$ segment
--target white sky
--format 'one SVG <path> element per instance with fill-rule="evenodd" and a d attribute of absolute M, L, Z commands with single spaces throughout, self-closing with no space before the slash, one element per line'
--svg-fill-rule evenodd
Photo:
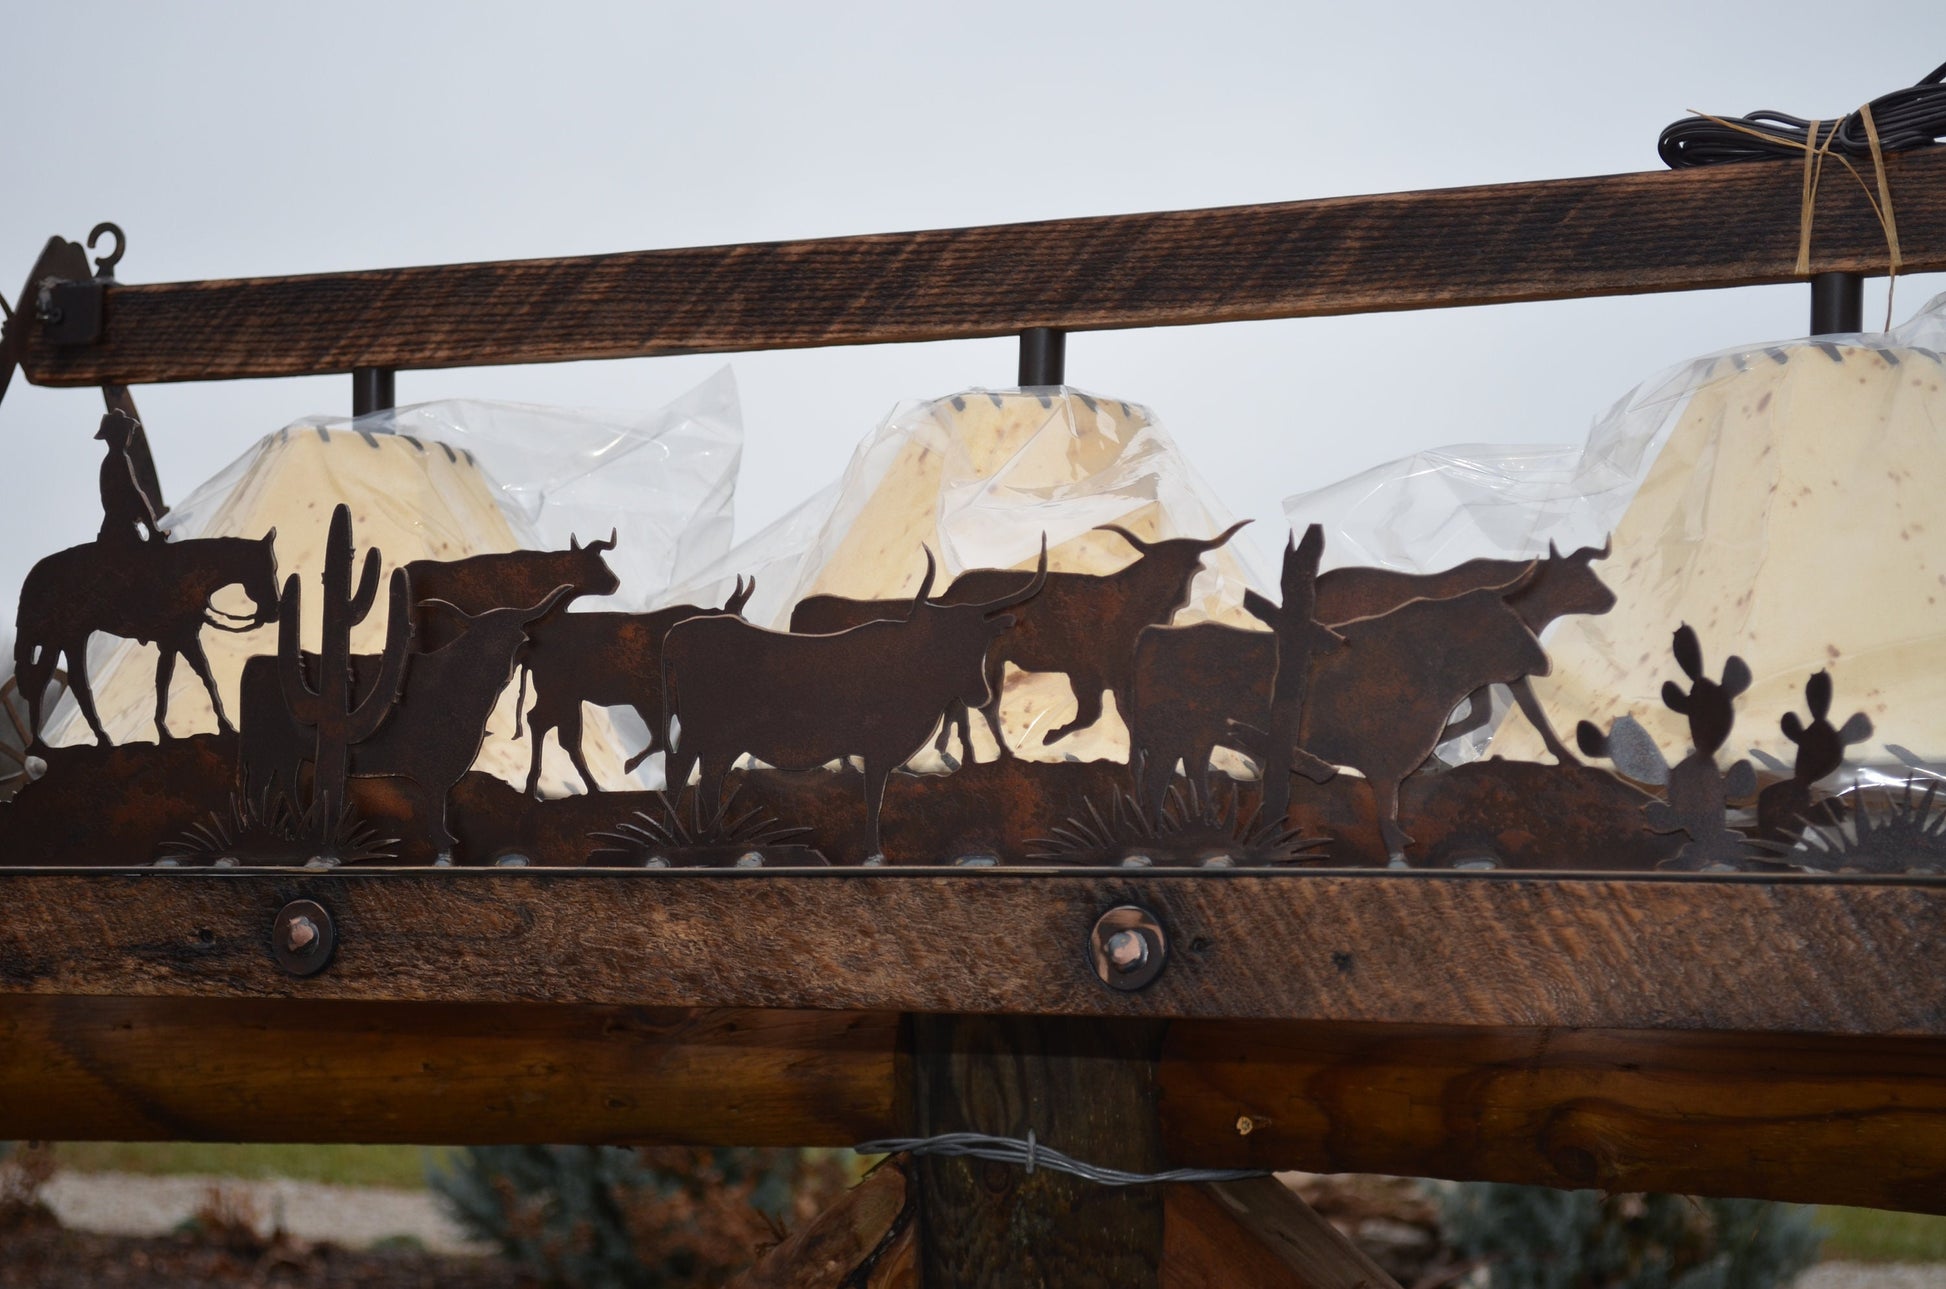
<path fill-rule="evenodd" d="M 569 254 L 1167 209 L 1650 169 L 1659 129 L 1689 109 L 1837 115 L 1946 59 L 1946 9 L 1933 0 L 1893 0 L 1873 6 L 1874 39 L 1838 39 L 1831 5 L 1281 4 L 798 4 L 40 3 L 0 0 L 0 71 L 13 121 L 0 146 L 0 290 L 13 297 L 47 235 L 81 238 L 98 219 L 118 220 L 131 236 L 122 280 L 155 281 Z M 1579 442 L 1593 417 L 1646 375 L 1695 353 L 1803 333 L 1809 288 L 1785 288 L 1070 336 L 1069 383 L 1153 406 L 1228 506 L 1272 528 L 1282 498 L 1425 447 L 1464 442 Z M 737 528 L 749 534 L 837 474 L 855 444 L 897 401 L 1014 380 L 1015 344 L 998 340 L 735 356 L 747 434 Z M 11 484 L 0 524 L 0 594 L 9 599 L 34 558 L 94 535 L 97 394 L 32 388 L 17 378 L 0 413 Z M 306 413 L 349 411 L 349 377 L 143 387 L 136 391 L 170 499 L 178 499 L 262 434 Z M 399 374 L 400 402 L 461 396 L 644 408 L 668 401 L 726 361 L 700 357 Z M 1900 318 L 1946 286 L 1937 274 L 1900 283 Z M 1867 323 L 1884 318 L 1883 282 L 1867 284 Z"/>

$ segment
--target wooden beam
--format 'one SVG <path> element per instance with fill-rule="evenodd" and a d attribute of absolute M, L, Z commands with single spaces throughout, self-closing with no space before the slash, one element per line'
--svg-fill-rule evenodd
<path fill-rule="evenodd" d="M 0 872 L 0 993 L 768 1008 L 1358 1022 L 1534 1028 L 1694 1029 L 1876 1035 L 1946 1035 L 1946 879 L 1755 878 L 1732 875 L 1575 876 L 1387 870 L 1284 872 L 949 870 L 684 871 L 565 869 L 263 871 L 146 869 L 133 872 Z M 1087 964 L 1083 947 L 1101 912 L 1131 901 L 1153 910 L 1173 945 L 1161 977 L 1136 994 L 1106 989 Z M 337 951 L 327 970 L 304 979 L 282 973 L 267 942 L 278 909 L 297 897 L 319 901 L 336 921 Z"/>
<path fill-rule="evenodd" d="M 1172 1026 L 1158 1074 L 1169 1157 L 1183 1164 L 1399 1174 L 1587 1188 L 1724 1195 L 1946 1213 L 1946 1040 L 1544 1029 L 1292 1025 L 1186 1022 Z"/>
<path fill-rule="evenodd" d="M 909 1162 L 900 1156 L 883 1162 L 830 1207 L 794 1231 L 733 1282 L 729 1289 L 919 1289 L 916 1230 L 917 1190 L 908 1176 Z"/>
<path fill-rule="evenodd" d="M 676 1012 L 624 1007 L 21 996 L 0 994 L 0 1139 L 640 1143 L 836 1146 L 907 1132 L 911 1121 L 895 1016 L 821 1012 Z M 1297 1168 L 1731 1195 L 1931 1211 L 1946 1209 L 1946 1040 L 1237 1022 L 1174 1022 L 1157 1067 L 1163 1158 L 1168 1165 Z"/>
<path fill-rule="evenodd" d="M 1397 1282 L 1282 1183 L 1271 1177 L 1243 1181 L 1168 1188 L 1165 1204 L 1165 1234 L 1160 1289 L 1222 1289 L 1246 1285 L 1261 1289 L 1399 1289 Z"/>
<path fill-rule="evenodd" d="M 840 1146 L 902 1130 L 895 1017 L 826 1012 L 677 1011 L 621 1007 L 53 997 L 0 996 L 0 1139 L 110 1140 L 338 1141 L 437 1144 L 539 1143 Z"/>
<path fill-rule="evenodd" d="M 1801 166 L 1773 163 L 921 232 L 536 260 L 110 288 L 103 336 L 95 344 L 56 348 L 31 329 L 20 360 L 35 384 L 70 385 L 305 375 L 362 368 L 427 368 L 1011 335 L 1032 326 L 1077 330 L 1222 322 L 1751 285 L 1797 280 Z M 1906 272 L 1946 270 L 1946 147 L 1887 158 Z M 1812 270 L 1884 274 L 1887 240 L 1856 182 L 1829 166 L 1817 200 Z"/>
<path fill-rule="evenodd" d="M 1133 1172 L 1154 1172 L 1163 1166 L 1156 1108 L 1155 1058 L 1161 1039 L 1159 1024 L 1022 1017 L 918 1016 L 913 1018 L 913 1114 L 918 1136 L 968 1131 L 1038 1141 L 1083 1161 Z M 913 1161 L 919 1192 L 919 1265 L 925 1289 L 970 1289 L 1006 1285 L 1022 1289 L 1155 1288 L 1163 1250 L 1163 1187 L 1107 1187 L 1066 1173 L 977 1159 L 927 1156 Z"/>

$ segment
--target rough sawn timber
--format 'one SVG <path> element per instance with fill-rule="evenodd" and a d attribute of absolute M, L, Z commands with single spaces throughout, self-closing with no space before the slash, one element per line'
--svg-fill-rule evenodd
<path fill-rule="evenodd" d="M 1256 1023 L 1227 1021 L 1172 1024 L 1159 1067 L 1163 1132 L 1172 1159 L 1210 1166 L 1383 1173 L 1596 1189 L 1710 1194 L 1946 1213 L 1946 1039 L 1687 1032 Z"/>
<path fill-rule="evenodd" d="M 897 1016 L 825 1012 L 669 1012 L 642 1008 L 52 996 L 0 994 L 0 1139 L 653 1143 L 840 1146 L 909 1132 L 908 1059 L 900 1052 Z M 1156 1070 L 1164 1161 L 1172 1165 L 1296 1168 L 1759 1197 L 1929 1211 L 1946 1209 L 1946 1039 L 1181 1021 L 1170 1024 Z"/>
<path fill-rule="evenodd" d="M 912 1021 L 912 1112 L 917 1136 L 973 1132 L 1056 1145 L 1076 1159 L 1136 1173 L 1156 1172 L 1164 1164 L 1158 1124 L 1155 1061 L 1162 1037 L 1160 1023 L 1018 1016 L 913 1016 Z M 1022 1289 L 1156 1289 L 1163 1254 L 1165 1186 L 1103 1186 L 1054 1169 L 1021 1167 L 964 1157 L 923 1156 L 912 1162 L 918 1193 L 920 1281 L 929 1289 L 977 1289 L 1002 1285 Z"/>
<path fill-rule="evenodd" d="M 456 870 L 299 872 L 148 870 L 124 873 L 17 871 L 0 876 L 0 993 L 768 1008 L 1358 1022 L 1534 1028 L 1686 1029 L 1893 1036 L 1946 1034 L 1946 881 L 1934 878 L 1583 877 L 1417 871 L 1251 873 L 989 870 L 716 871 Z M 1101 912 L 1132 901 L 1155 912 L 1173 945 L 1167 968 L 1149 988 L 1133 995 L 1104 989 L 1087 964 L 1083 946 Z M 337 955 L 322 974 L 298 980 L 277 969 L 266 939 L 278 909 L 298 897 L 318 900 L 336 921 Z"/>
<path fill-rule="evenodd" d="M 363 368 L 427 368 L 999 336 L 1036 326 L 1080 330 L 1209 323 L 1740 286 L 1796 280 L 1802 167 L 1783 162 L 956 229 L 572 257 L 109 288 L 103 336 L 90 346 L 54 347 L 33 327 L 20 361 L 34 384 L 75 385 L 308 375 Z M 1946 269 L 1946 146 L 1886 158 L 1906 273 Z M 1857 181 L 1835 165 L 1825 169 L 1814 222 L 1812 270 L 1884 274 L 1887 240 Z"/>
<path fill-rule="evenodd" d="M 193 1140 L 303 1142 L 334 1140 L 417 1144 L 582 1143 L 839 1147 L 901 1131 L 898 1018 L 888 1014 L 668 1009 L 617 1007 L 26 996 L 0 994 L 0 1140 Z"/>

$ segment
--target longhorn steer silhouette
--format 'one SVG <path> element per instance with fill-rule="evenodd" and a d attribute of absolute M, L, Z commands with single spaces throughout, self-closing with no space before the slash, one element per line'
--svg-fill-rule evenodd
<path fill-rule="evenodd" d="M 1244 519 L 1211 539 L 1174 538 L 1149 542 L 1117 525 L 1102 525 L 1096 530 L 1116 533 L 1138 551 L 1138 558 L 1113 574 L 1044 573 L 1044 587 L 1031 604 L 1020 603 L 1013 630 L 993 641 L 984 664 L 989 697 L 981 709 L 1003 757 L 1010 752 L 1001 731 L 1000 706 L 1006 662 L 1026 671 L 1066 673 L 1077 700 L 1074 720 L 1043 735 L 1044 745 L 1096 723 L 1103 715 L 1102 692 L 1113 692 L 1122 719 L 1128 720 L 1132 689 L 1132 653 L 1135 639 L 1146 625 L 1168 622 L 1186 603 L 1203 556 L 1225 544 L 1249 521 Z M 832 632 L 903 613 L 904 602 L 815 596 L 798 603 L 791 617 L 792 631 Z M 942 604 L 995 603 L 1020 584 L 1024 575 L 1015 570 L 975 569 L 960 575 L 940 598 Z M 968 759 L 972 759 L 966 710 L 948 712 L 948 724 L 957 724 Z M 940 728 L 938 745 L 943 752 L 948 730 Z"/>
<path fill-rule="evenodd" d="M 879 809 L 888 775 L 925 745 L 943 714 L 955 704 L 982 708 L 989 699 L 989 649 L 1017 621 L 1009 609 L 1032 599 L 1050 583 L 1044 540 L 1039 565 L 1024 587 L 1012 573 L 1000 594 L 983 602 L 929 600 L 936 569 L 929 549 L 925 576 L 902 620 L 873 620 L 837 633 L 817 635 L 769 631 L 725 614 L 690 618 L 670 627 L 663 642 L 664 719 L 679 722 L 679 735 L 668 754 L 668 791 L 679 792 L 700 764 L 699 798 L 705 813 L 720 810 L 722 784 L 735 759 L 746 752 L 778 768 L 808 770 L 854 755 L 863 760 L 868 845 L 879 855 Z"/>
<path fill-rule="evenodd" d="M 1481 686 L 1548 672 L 1549 662 L 1527 625 L 1507 601 L 1534 575 L 1530 564 L 1513 581 L 1440 600 L 1416 600 L 1379 616 L 1335 625 L 1342 645 L 1313 656 L 1298 739 L 1297 771 L 1317 779 L 1325 766 L 1356 768 L 1373 787 L 1387 851 L 1397 857 L 1411 841 L 1398 824 L 1398 785 L 1431 754 L 1453 707 Z M 1177 628 L 1151 627 L 1141 634 L 1134 667 L 1140 683 L 1133 705 L 1138 756 L 1165 780 L 1179 757 L 1193 780 L 1206 784 L 1210 751 L 1217 745 L 1237 746 L 1239 727 L 1267 730 L 1279 655 L 1276 634 L 1207 623 Z"/>
<path fill-rule="evenodd" d="M 405 564 L 416 608 L 432 602 L 458 609 L 464 614 L 479 615 L 495 609 L 532 605 L 559 586 L 571 589 L 556 607 L 562 607 L 578 597 L 612 595 L 619 587 L 619 579 L 603 557 L 617 545 L 616 533 L 583 546 L 572 535 L 568 550 L 495 552 L 452 560 L 421 559 Z M 414 613 L 418 649 L 428 652 L 451 642 L 459 632 L 442 614 Z"/>
<path fill-rule="evenodd" d="M 633 707 L 649 727 L 649 745 L 626 763 L 629 771 L 660 747 L 665 722 L 663 714 L 662 650 L 667 631 L 679 621 L 715 613 L 739 616 L 756 586 L 739 577 L 735 590 L 720 610 L 684 604 L 645 613 L 553 613 L 530 628 L 525 663 L 536 693 L 528 724 L 532 750 L 526 792 L 536 795 L 547 733 L 553 729 L 589 792 L 601 790 L 583 756 L 583 704 Z"/>
<path fill-rule="evenodd" d="M 1613 539 L 1600 548 L 1585 547 L 1563 556 L 1551 541 L 1548 556 L 1540 562 L 1478 559 L 1430 574 L 1410 574 L 1368 567 L 1340 568 L 1317 577 L 1317 620 L 1332 625 L 1383 614 L 1415 599 L 1442 599 L 1511 581 L 1531 566 L 1536 569 L 1532 579 L 1504 598 L 1536 636 L 1561 616 L 1605 614 L 1616 605 L 1616 595 L 1594 572 L 1592 562 L 1609 557 Z M 1579 764 L 1578 759 L 1557 736 L 1526 676 L 1509 681 L 1510 692 L 1557 762 L 1563 765 Z M 1441 743 L 1481 727 L 1491 716 L 1489 686 L 1482 686 L 1467 698 L 1468 714 L 1449 724 L 1440 736 Z M 1246 592 L 1246 607 L 1261 618 L 1262 600 Z"/>

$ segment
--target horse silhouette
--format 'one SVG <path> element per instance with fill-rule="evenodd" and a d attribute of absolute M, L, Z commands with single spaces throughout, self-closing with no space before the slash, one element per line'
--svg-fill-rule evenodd
<path fill-rule="evenodd" d="M 87 667 L 86 646 L 95 631 L 158 646 L 155 723 L 159 740 L 171 738 L 166 722 L 169 690 L 177 657 L 185 659 L 205 685 L 221 732 L 233 733 L 199 637 L 204 625 L 240 633 L 275 621 L 279 613 L 273 529 L 261 539 L 224 537 L 165 542 L 92 542 L 43 557 L 28 574 L 20 595 L 15 646 L 16 673 L 28 706 L 30 737 L 39 746 L 43 698 L 60 656 L 65 655 L 69 685 L 98 745 L 111 743 L 97 713 Z M 255 615 L 245 621 L 214 608 L 209 601 L 219 590 L 240 585 L 255 605 Z"/>

